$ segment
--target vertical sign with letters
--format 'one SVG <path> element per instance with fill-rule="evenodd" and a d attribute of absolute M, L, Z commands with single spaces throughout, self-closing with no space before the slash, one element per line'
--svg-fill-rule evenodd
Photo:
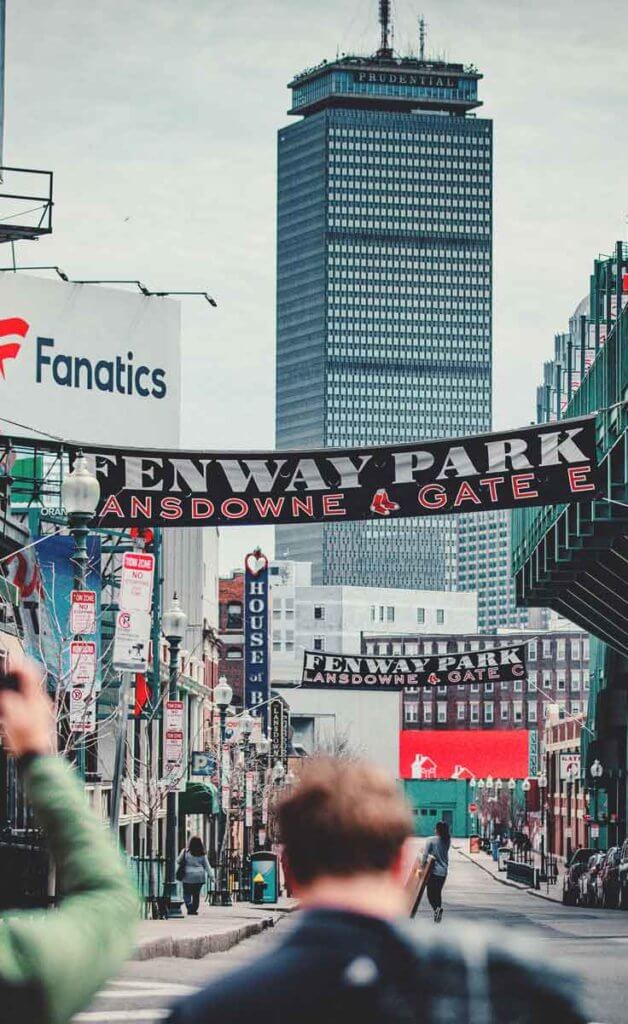
<path fill-rule="evenodd" d="M 269 693 L 269 651 L 268 617 L 269 595 L 268 561 L 259 548 L 245 557 L 244 631 L 245 635 L 245 660 L 244 671 L 245 705 L 254 714 L 259 714 L 266 722 Z M 264 705 L 260 713 L 256 710 L 259 705 Z"/>
<path fill-rule="evenodd" d="M 539 766 L 538 732 L 534 729 L 529 731 L 529 776 L 535 776 L 538 774 Z"/>
<path fill-rule="evenodd" d="M 284 761 L 284 703 L 281 697 L 275 697 L 270 701 L 269 708 L 269 737 L 271 745 L 270 752 L 270 763 L 272 768 L 279 761 Z"/>

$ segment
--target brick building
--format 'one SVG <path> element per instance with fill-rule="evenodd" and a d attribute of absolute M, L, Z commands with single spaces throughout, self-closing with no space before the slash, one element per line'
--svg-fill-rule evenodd
<path fill-rule="evenodd" d="M 580 846 L 596 845 L 596 841 L 588 839 L 588 812 L 584 782 L 581 777 L 580 764 L 580 744 L 584 715 L 579 719 L 567 720 L 548 725 L 545 732 L 543 769 L 548 781 L 544 822 L 546 834 L 546 847 L 548 852 L 567 858 L 573 850 Z M 604 817 L 598 812 L 597 821 Z"/>
<path fill-rule="evenodd" d="M 589 687 L 589 637 L 585 632 L 557 631 L 532 636 L 523 632 L 504 634 L 427 635 L 412 634 L 384 637 L 363 633 L 362 653 L 369 654 L 420 656 L 446 654 L 485 649 L 527 641 L 527 679 L 510 682 L 415 688 L 409 688 L 404 694 L 402 705 L 402 730 L 536 729 L 546 720 L 551 705 L 557 705 L 562 716 L 586 713 Z"/>
<path fill-rule="evenodd" d="M 230 576 L 221 578 L 219 582 L 219 637 L 221 648 L 219 666 L 219 674 L 225 676 L 233 691 L 233 706 L 242 706 L 244 689 L 244 634 L 243 613 L 244 591 L 244 571 L 234 571 Z"/>

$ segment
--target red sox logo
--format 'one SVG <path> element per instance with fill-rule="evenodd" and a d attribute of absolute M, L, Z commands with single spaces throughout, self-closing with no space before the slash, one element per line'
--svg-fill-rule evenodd
<path fill-rule="evenodd" d="M 29 324 L 23 319 L 19 317 L 9 317 L 11 318 L 0 319 L 0 339 L 16 335 L 24 339 L 29 329 Z M 5 361 L 15 359 L 19 353 L 21 348 L 21 342 L 0 342 L 0 375 L 6 380 L 5 365 Z"/>

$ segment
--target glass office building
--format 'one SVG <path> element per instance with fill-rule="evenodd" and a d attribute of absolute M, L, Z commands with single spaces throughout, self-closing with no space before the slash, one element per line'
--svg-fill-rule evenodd
<path fill-rule="evenodd" d="M 278 254 L 276 431 L 278 448 L 363 445 L 461 435 L 491 429 L 492 122 L 475 116 L 479 73 L 471 67 L 378 54 L 371 58 L 345 58 L 304 72 L 290 83 L 297 122 L 278 132 Z M 456 536 L 450 518 L 277 527 L 276 557 L 312 561 L 314 583 L 441 589 L 456 583 Z"/>
<path fill-rule="evenodd" d="M 527 608 L 517 607 L 515 580 L 511 573 L 511 510 L 490 510 L 482 513 L 471 513 L 460 516 L 457 522 L 457 549 L 455 589 L 462 591 L 478 591 L 478 631 L 488 633 L 501 629 L 526 628 L 529 623 L 529 612 Z"/>

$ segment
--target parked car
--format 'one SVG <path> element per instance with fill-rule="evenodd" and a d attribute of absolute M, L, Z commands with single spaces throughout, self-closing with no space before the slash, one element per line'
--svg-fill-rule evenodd
<path fill-rule="evenodd" d="M 598 870 L 596 879 L 597 899 L 597 905 L 606 908 L 617 908 L 619 896 L 619 868 L 621 849 L 615 846 L 608 850 Z"/>
<path fill-rule="evenodd" d="M 584 868 L 579 875 L 578 880 L 578 890 L 577 901 L 579 905 L 587 907 L 593 907 L 597 905 L 598 899 L 598 894 L 597 883 L 600 870 L 603 864 L 606 854 L 602 851 L 598 851 L 589 857 Z"/>
<path fill-rule="evenodd" d="M 626 839 L 621 848 L 618 869 L 618 881 L 619 891 L 618 904 L 620 909 L 628 910 L 628 839 Z"/>
<path fill-rule="evenodd" d="M 579 894 L 579 881 L 580 877 L 587 867 L 589 861 L 598 851 L 587 848 L 579 848 L 574 851 L 567 865 L 563 879 L 562 902 L 566 905 L 577 905 Z"/>

